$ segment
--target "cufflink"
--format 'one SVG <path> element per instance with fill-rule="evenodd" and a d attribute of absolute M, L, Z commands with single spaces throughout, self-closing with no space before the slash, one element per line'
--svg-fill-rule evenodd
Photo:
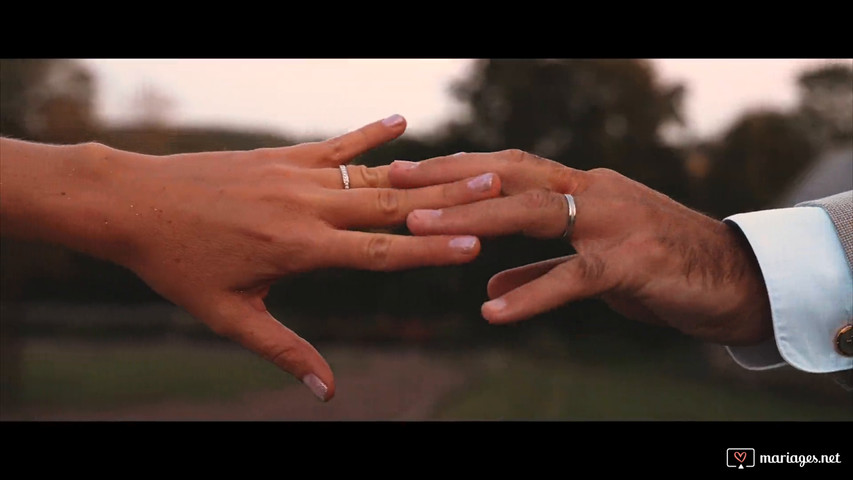
<path fill-rule="evenodd" d="M 835 338 L 835 347 L 839 354 L 846 357 L 853 357 L 853 324 L 847 324 L 838 331 Z"/>

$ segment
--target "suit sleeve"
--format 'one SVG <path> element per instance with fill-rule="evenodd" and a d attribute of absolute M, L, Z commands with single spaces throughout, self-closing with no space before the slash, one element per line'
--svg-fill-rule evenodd
<path fill-rule="evenodd" d="M 726 347 L 734 360 L 745 368 L 758 370 L 790 365 L 800 370 L 816 373 L 829 373 L 853 369 L 853 357 L 843 354 L 836 346 L 838 332 L 853 321 L 853 192 L 846 192 L 835 196 L 790 208 L 762 211 L 735 215 L 724 220 L 741 230 L 755 253 L 767 288 L 775 336 L 763 344 L 749 347 Z"/>

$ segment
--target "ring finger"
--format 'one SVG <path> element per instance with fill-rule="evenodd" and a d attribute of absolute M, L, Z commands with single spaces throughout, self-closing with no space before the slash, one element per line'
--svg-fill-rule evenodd
<path fill-rule="evenodd" d="M 546 190 L 531 190 L 522 194 L 486 200 L 465 205 L 455 206 L 438 210 L 414 210 L 407 218 L 407 224 L 411 232 L 416 235 L 465 234 L 489 237 L 521 233 L 536 238 L 558 238 L 566 231 L 568 216 L 568 206 L 564 195 Z"/>
<path fill-rule="evenodd" d="M 413 189 L 367 188 L 345 191 L 337 191 L 325 196 L 324 218 L 330 223 L 340 228 L 376 227 L 402 223 L 410 212 L 416 209 L 440 208 L 474 202 L 495 197 L 501 193 L 500 179 L 495 174 L 487 173 L 474 178 L 441 185 Z"/>
<path fill-rule="evenodd" d="M 391 185 L 388 178 L 388 174 L 390 166 L 386 165 L 374 167 L 369 167 L 362 165 L 342 165 L 346 170 L 350 189 L 367 188 L 390 188 Z M 344 175 L 340 168 L 323 168 L 321 169 L 306 169 L 303 173 L 306 177 L 319 185 L 329 189 L 337 190 L 341 190 L 345 189 Z"/>

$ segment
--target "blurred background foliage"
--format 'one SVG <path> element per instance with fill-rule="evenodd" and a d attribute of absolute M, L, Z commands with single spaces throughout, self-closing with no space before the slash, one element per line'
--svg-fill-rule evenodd
<path fill-rule="evenodd" d="M 509 237 L 485 240 L 482 254 L 473 264 L 393 273 L 327 270 L 280 280 L 269 296 L 268 307 L 283 322 L 316 345 L 341 345 L 350 347 L 340 361 L 348 364 L 364 350 L 411 346 L 455 359 L 467 352 L 477 380 L 454 390 L 422 418 L 562 418 L 593 419 L 644 418 L 689 419 L 840 418 L 853 419 L 849 396 L 827 381 L 787 369 L 774 373 L 741 371 L 721 352 L 671 331 L 627 321 L 595 301 L 580 302 L 513 326 L 489 327 L 478 315 L 488 279 L 501 270 L 569 253 L 566 244 Z M 769 207 L 825 152 L 850 149 L 853 142 L 853 69 L 845 65 L 829 65 L 802 72 L 799 78 L 799 105 L 791 111 L 747 111 L 718 138 L 669 141 L 666 133 L 685 128 L 681 107 L 690 85 L 661 83 L 651 62 L 642 60 L 476 60 L 466 77 L 452 85 L 451 94 L 468 108 L 469 116 L 452 120 L 428 137 L 406 136 L 360 157 L 356 162 L 375 166 L 396 159 L 418 160 L 463 151 L 494 151 L 516 147 L 578 169 L 611 168 L 648 185 L 689 206 L 717 217 Z M 49 384 L 67 385 L 64 391 L 91 391 L 91 409 L 114 397 L 133 404 L 150 398 L 119 381 L 113 389 L 126 395 L 105 394 L 93 366 L 73 367 L 75 357 L 61 346 L 69 342 L 121 342 L 178 338 L 222 347 L 219 339 L 156 295 L 134 275 L 119 267 L 55 247 L 2 239 L 2 400 L 6 416 L 32 408 L 84 408 L 87 398 L 65 397 Z M 96 115 L 97 78 L 79 62 L 66 59 L 3 59 L 0 65 L 1 135 L 43 142 L 68 143 L 95 141 L 122 149 L 163 155 L 206 150 L 241 150 L 294 144 L 312 140 L 265 132 L 169 126 L 165 119 L 170 100 L 150 89 L 139 96 L 137 124 L 117 127 L 100 122 Z M 239 385 L 227 391 L 274 386 L 284 381 L 261 362 L 242 358 L 252 366 L 231 375 Z M 645 402 L 622 411 L 619 398 L 597 401 L 618 391 L 616 384 L 642 390 Z M 701 399 L 716 391 L 731 408 L 680 405 L 679 392 Z M 170 350 L 168 354 L 135 352 L 146 365 L 171 354 L 179 365 L 181 357 Z M 498 362 L 470 358 L 496 348 L 507 349 Z M 602 396 L 578 401 L 576 389 L 598 389 Z M 224 395 L 223 390 L 192 390 L 191 398 Z M 246 371 L 255 369 L 265 378 L 245 383 Z M 180 365 L 150 370 L 163 378 Z M 159 388 L 166 399 L 187 382 L 175 382 L 174 390 Z M 533 384 L 521 394 L 508 382 Z"/>

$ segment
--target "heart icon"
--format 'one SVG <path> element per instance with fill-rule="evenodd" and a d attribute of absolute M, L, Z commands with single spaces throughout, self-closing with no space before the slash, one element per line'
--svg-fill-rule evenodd
<path fill-rule="evenodd" d="M 747 452 L 734 452 L 734 455 L 735 459 L 742 463 L 746 460 Z"/>

